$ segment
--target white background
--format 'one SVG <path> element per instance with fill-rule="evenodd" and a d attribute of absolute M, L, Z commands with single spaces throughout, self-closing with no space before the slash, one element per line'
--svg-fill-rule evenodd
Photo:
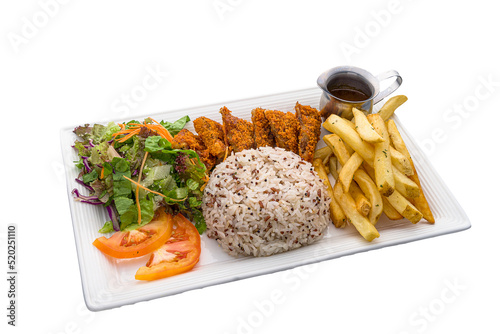
<path fill-rule="evenodd" d="M 498 35 L 500 28 L 497 11 L 490 1 L 457 2 L 415 1 L 266 1 L 262 0 L 130 1 L 24 1 L 3 1 L 0 7 L 0 109 L 2 114 L 0 263 L 0 331 L 11 333 L 154 333 L 158 332 L 221 333 L 333 332 L 342 333 L 455 333 L 488 332 L 497 326 L 500 275 L 498 265 L 499 206 L 496 139 L 499 131 L 500 81 Z M 402 122 L 422 147 L 471 220 L 473 228 L 463 232 L 336 259 L 315 265 L 189 292 L 165 298 L 95 313 L 85 309 L 64 178 L 59 136 L 61 127 L 116 118 L 127 119 L 168 110 L 312 87 L 321 71 L 343 64 L 357 65 L 375 74 L 396 68 L 405 79 L 398 93 L 406 94 L 410 100 L 397 112 Z M 18 327 L 7 326 L 6 233 L 8 223 L 18 224 Z M 169 73 L 132 108 L 119 108 L 123 94 L 131 94 L 147 75 L 150 68 Z M 268 306 L 274 290 L 283 292 L 282 302 Z"/>

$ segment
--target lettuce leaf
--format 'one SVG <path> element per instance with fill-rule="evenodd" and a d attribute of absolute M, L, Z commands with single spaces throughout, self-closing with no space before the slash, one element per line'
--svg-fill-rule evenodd
<path fill-rule="evenodd" d="M 80 126 L 76 127 L 73 131 L 77 136 L 85 140 L 86 140 L 90 139 L 90 135 L 91 137 L 93 127 L 88 124 L 83 125 L 85 126 Z"/>
<path fill-rule="evenodd" d="M 144 151 L 151 153 L 154 153 L 163 150 L 168 150 L 172 148 L 171 143 L 167 140 L 164 138 L 160 136 L 148 136 L 150 137 L 146 138 L 145 144 Z"/>
<path fill-rule="evenodd" d="M 139 200 L 141 211 L 141 225 L 143 225 L 149 223 L 152 219 L 154 215 L 154 202 L 153 198 L 149 199 L 144 198 Z"/>
<path fill-rule="evenodd" d="M 201 235 L 206 229 L 207 228 L 206 223 L 204 219 L 204 217 L 201 211 L 201 210 L 196 209 L 192 209 L 193 218 L 195 227 L 197 228 L 199 234 Z"/>
<path fill-rule="evenodd" d="M 113 122 L 109 122 L 106 126 L 99 124 L 95 124 L 92 126 L 86 124 L 83 126 L 76 127 L 73 131 L 75 134 L 86 141 L 92 140 L 93 144 L 96 145 L 102 142 L 109 141 L 112 139 L 112 134 L 120 130 L 120 128 L 117 124 Z"/>
<path fill-rule="evenodd" d="M 75 140 L 74 148 L 78 150 L 78 154 L 80 157 L 85 156 L 89 156 L 90 153 L 87 147 L 85 147 L 85 143 L 77 140 L 76 142 Z"/>
<path fill-rule="evenodd" d="M 115 197 L 114 200 L 115 206 L 117 210 L 120 217 L 120 229 L 122 230 L 129 225 L 137 221 L 137 208 L 133 200 L 129 198 L 125 197 Z"/>
<path fill-rule="evenodd" d="M 167 121 L 160 121 L 160 124 L 167 129 L 172 136 L 174 136 L 180 132 L 190 120 L 189 116 L 185 115 L 187 116 L 182 117 L 176 121 L 172 123 Z"/>
<path fill-rule="evenodd" d="M 189 190 L 193 191 L 199 188 L 200 184 L 199 183 L 192 179 L 188 179 L 186 182 L 186 186 L 187 186 Z"/>
<path fill-rule="evenodd" d="M 114 232 L 113 224 L 111 220 L 106 222 L 105 223 L 101 229 L 100 228 L 99 232 L 104 234 L 106 233 L 109 233 Z"/>
<path fill-rule="evenodd" d="M 83 175 L 82 178 L 83 182 L 87 184 L 88 184 L 93 181 L 95 181 L 98 177 L 97 171 L 95 169 L 88 173 Z"/>
<path fill-rule="evenodd" d="M 178 200 L 185 199 L 188 195 L 188 188 L 186 187 L 179 187 L 167 192 L 165 195 L 172 199 Z"/>
<path fill-rule="evenodd" d="M 103 136 L 100 138 L 102 142 L 106 141 L 107 142 L 114 138 L 111 136 L 116 132 L 120 131 L 122 129 L 117 124 L 113 122 L 109 122 L 105 129 Z"/>
<path fill-rule="evenodd" d="M 118 158 L 116 157 L 110 162 L 114 169 L 113 178 L 113 189 L 114 197 L 127 196 L 131 194 L 132 189 L 130 181 L 126 180 L 123 176 L 130 178 L 131 177 L 130 166 L 127 160 L 123 158 Z"/>

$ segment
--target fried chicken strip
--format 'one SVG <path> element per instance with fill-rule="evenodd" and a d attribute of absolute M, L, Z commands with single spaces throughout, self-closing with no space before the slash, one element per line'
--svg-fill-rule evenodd
<path fill-rule="evenodd" d="M 265 115 L 265 109 L 259 108 L 255 108 L 257 109 L 252 110 L 252 121 L 254 125 L 254 139 L 256 147 L 262 147 L 266 146 L 275 147 L 275 140 L 271 130 L 270 124 Z"/>
<path fill-rule="evenodd" d="M 226 148 L 224 137 L 224 133 L 223 128 L 221 124 L 206 117 L 198 117 L 193 121 L 194 127 L 204 144 L 209 150 L 210 154 L 218 158 L 223 158 L 225 154 Z"/>
<path fill-rule="evenodd" d="M 321 127 L 321 116 L 317 109 L 304 105 L 302 105 L 297 102 L 295 106 L 296 116 L 299 123 L 298 148 L 298 154 L 305 160 L 312 163 L 315 149 L 320 137 Z"/>
<path fill-rule="evenodd" d="M 254 127 L 252 123 L 248 121 L 239 118 L 232 115 L 230 110 L 224 106 L 220 110 L 222 117 L 223 121 L 223 125 L 228 143 L 231 147 L 234 152 L 238 152 L 242 151 L 246 149 L 251 149 L 255 147 L 254 136 Z"/>
<path fill-rule="evenodd" d="M 172 147 L 175 149 L 187 149 L 194 150 L 199 156 L 201 160 L 205 165 L 209 172 L 215 164 L 216 160 L 215 156 L 211 155 L 208 149 L 203 142 L 200 137 L 195 135 L 187 129 L 182 129 L 178 134 L 174 136 L 172 143 Z"/>
<path fill-rule="evenodd" d="M 295 153 L 298 154 L 298 138 L 299 124 L 294 114 L 290 112 L 285 113 L 280 111 L 274 110 L 266 110 L 265 115 L 270 125 L 272 133 L 276 141 L 276 146 Z"/>

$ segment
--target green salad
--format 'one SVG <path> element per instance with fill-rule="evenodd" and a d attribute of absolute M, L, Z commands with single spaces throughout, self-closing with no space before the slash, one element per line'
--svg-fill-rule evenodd
<path fill-rule="evenodd" d="M 74 162 L 81 171 L 76 181 L 90 192 L 86 196 L 75 188 L 72 193 L 77 201 L 94 205 L 102 205 L 107 211 L 109 218 L 98 232 L 105 233 L 116 231 L 130 231 L 151 221 L 156 210 L 161 207 L 173 214 L 180 212 L 193 222 L 200 234 L 207 228 L 201 211 L 202 197 L 202 190 L 208 179 L 208 171 L 196 152 L 192 150 L 176 149 L 172 148 L 172 138 L 191 120 L 186 116 L 174 122 L 159 122 L 147 117 L 142 123 L 134 120 L 121 124 L 111 122 L 106 125 L 96 124 L 92 126 L 88 124 L 75 128 L 74 133 L 80 138 L 74 142 L 74 147 L 78 152 L 79 160 Z"/>

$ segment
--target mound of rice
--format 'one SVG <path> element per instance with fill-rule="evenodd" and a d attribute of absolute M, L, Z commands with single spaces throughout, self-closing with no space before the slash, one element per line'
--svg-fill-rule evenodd
<path fill-rule="evenodd" d="M 329 211 L 329 199 L 326 186 L 317 175 L 311 164 L 303 160 L 300 156 L 280 148 L 263 147 L 257 149 L 245 150 L 232 155 L 215 168 L 204 191 L 203 202 L 203 214 L 206 221 L 208 237 L 215 239 L 228 254 L 235 256 L 242 255 L 267 256 L 297 248 L 309 244 L 322 237 L 325 229 L 330 222 Z"/>

